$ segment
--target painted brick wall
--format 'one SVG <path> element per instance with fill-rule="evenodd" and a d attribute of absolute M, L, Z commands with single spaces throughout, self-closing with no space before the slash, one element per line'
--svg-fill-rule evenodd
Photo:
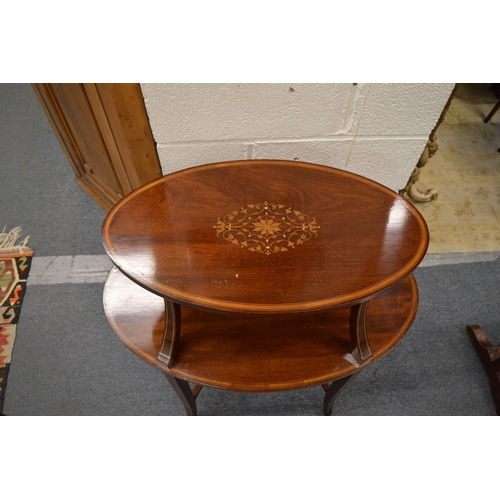
<path fill-rule="evenodd" d="M 397 191 L 404 188 L 451 93 L 454 84 L 141 84 L 163 171 L 165 174 L 192 166 L 219 161 L 256 158 L 295 159 L 341 168 L 369 177 Z"/>

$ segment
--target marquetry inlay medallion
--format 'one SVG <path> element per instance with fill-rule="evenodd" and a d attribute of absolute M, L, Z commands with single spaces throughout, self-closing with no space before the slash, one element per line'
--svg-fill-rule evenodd
<path fill-rule="evenodd" d="M 222 237 L 227 241 L 250 251 L 269 255 L 287 251 L 305 243 L 313 237 L 317 237 L 317 232 L 320 228 L 315 219 L 283 204 L 271 203 L 266 202 L 250 204 L 217 219 L 217 223 L 214 227 L 218 237 Z"/>

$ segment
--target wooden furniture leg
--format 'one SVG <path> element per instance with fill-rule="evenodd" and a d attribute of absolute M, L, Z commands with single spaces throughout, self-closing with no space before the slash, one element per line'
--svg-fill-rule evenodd
<path fill-rule="evenodd" d="M 365 324 L 366 312 L 368 304 L 368 301 L 351 306 L 350 318 L 351 352 L 356 361 L 361 365 L 372 357 L 372 352 L 369 345 Z"/>
<path fill-rule="evenodd" d="M 466 328 L 467 334 L 473 346 L 481 360 L 484 368 L 488 376 L 497 414 L 500 417 L 500 346 L 495 347 L 491 344 L 480 326 L 476 325 L 471 325 Z"/>
<path fill-rule="evenodd" d="M 493 108 L 486 118 L 482 121 L 484 121 L 484 123 L 488 123 L 493 116 L 498 110 L 500 107 L 500 98 Z"/>
<path fill-rule="evenodd" d="M 192 391 L 189 383 L 183 380 L 177 378 L 168 373 L 163 372 L 167 380 L 181 401 L 185 408 L 187 416 L 197 416 L 197 411 L 196 398 L 201 390 L 202 386 L 196 385 Z"/>
<path fill-rule="evenodd" d="M 355 372 L 355 373 L 334 381 L 328 385 L 328 384 L 322 385 L 326 393 L 324 399 L 323 409 L 326 416 L 331 416 L 334 402 L 343 389 L 350 383 L 359 372 Z"/>
<path fill-rule="evenodd" d="M 165 299 L 165 332 L 161 348 L 158 357 L 158 361 L 165 364 L 170 367 L 173 361 L 178 346 L 181 326 L 181 310 L 180 305 Z"/>

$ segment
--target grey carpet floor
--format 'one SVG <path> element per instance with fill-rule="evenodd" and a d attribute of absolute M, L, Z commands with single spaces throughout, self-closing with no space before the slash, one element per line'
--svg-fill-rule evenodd
<path fill-rule="evenodd" d="M 73 171 L 44 113 L 30 84 L 11 84 L 1 83 L 0 91 L 0 233 L 5 226 L 8 230 L 22 225 L 24 236 L 29 235 L 37 256 L 74 255 L 96 255 L 104 253 L 99 232 L 106 212 L 75 183 Z"/>
<path fill-rule="evenodd" d="M 4 411 L 7 415 L 184 415 L 183 408 L 161 373 L 135 357 L 115 336 L 105 319 L 101 301 L 103 284 L 28 286 L 28 290 L 18 327 L 18 333 L 6 396 Z M 486 375 L 465 333 L 466 324 L 482 324 L 492 341 L 498 342 L 500 329 L 500 262 L 478 263 L 429 267 L 418 269 L 416 275 L 421 297 L 419 310 L 413 325 L 400 343 L 381 360 L 361 372 L 339 397 L 334 408 L 333 415 L 496 415 Z M 313 416 L 322 414 L 322 388 L 317 387 L 299 391 L 259 394 L 238 393 L 204 388 L 198 399 L 199 415 L 292 415 Z"/>

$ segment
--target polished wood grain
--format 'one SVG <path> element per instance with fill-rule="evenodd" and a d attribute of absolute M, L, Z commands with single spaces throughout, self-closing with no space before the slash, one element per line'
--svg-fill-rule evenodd
<path fill-rule="evenodd" d="M 182 322 L 178 355 L 169 368 L 157 358 L 163 342 L 165 323 L 164 299 L 133 283 L 115 268 L 110 273 L 104 289 L 104 309 L 111 327 L 123 343 L 140 358 L 162 371 L 180 379 L 221 389 L 264 392 L 296 389 L 327 383 L 350 375 L 378 360 L 397 344 L 409 328 L 417 311 L 418 291 L 413 275 L 370 301 L 366 313 L 367 334 L 373 354 L 367 363 L 359 365 L 352 355 L 349 323 L 350 309 L 346 308 L 310 314 L 263 316 L 217 314 L 184 306 L 181 308 Z"/>
<path fill-rule="evenodd" d="M 370 299 L 404 279 L 416 268 L 424 256 L 428 245 L 428 232 L 424 220 L 413 206 L 391 190 L 373 181 L 342 170 L 300 162 L 264 160 L 249 160 L 205 165 L 168 175 L 132 192 L 110 211 L 103 225 L 103 242 L 107 252 L 117 267 L 132 280 L 154 293 L 182 305 L 218 312 L 261 314 L 307 313 L 354 305 Z M 256 207 L 257 203 L 270 209 L 245 226 L 246 233 L 240 238 L 230 225 L 232 213 L 238 222 Z M 285 238 L 285 222 L 291 228 Z M 257 248 L 259 237 L 262 242 L 261 252 Z"/>
<path fill-rule="evenodd" d="M 350 318 L 350 328 L 351 348 L 351 352 L 357 361 L 360 364 L 370 359 L 373 354 L 370 348 L 366 328 L 366 313 L 369 301 L 366 301 L 359 304 L 357 304 L 351 307 Z"/>
<path fill-rule="evenodd" d="M 165 299 L 165 315 L 166 319 L 164 329 L 163 341 L 158 356 L 158 361 L 165 364 L 168 367 L 170 367 L 175 358 L 176 353 L 178 350 L 181 327 L 181 306 L 171 301 Z"/>

